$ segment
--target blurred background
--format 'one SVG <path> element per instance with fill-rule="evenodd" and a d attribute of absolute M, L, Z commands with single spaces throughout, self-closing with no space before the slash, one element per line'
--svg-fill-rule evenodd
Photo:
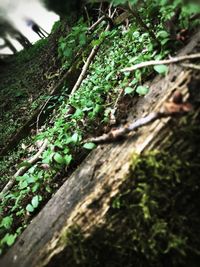
<path fill-rule="evenodd" d="M 33 31 L 31 23 L 34 23 L 46 32 L 50 34 L 54 22 L 58 20 L 59 16 L 54 13 L 47 10 L 44 5 L 42 1 L 38 0 L 4 0 L 0 0 L 0 54 L 11 54 L 15 52 L 12 49 L 19 51 L 30 42 L 33 43 L 40 39 L 40 37 L 37 33 Z M 10 45 L 13 45 L 14 48 L 10 48 L 9 43 L 11 43 Z"/>

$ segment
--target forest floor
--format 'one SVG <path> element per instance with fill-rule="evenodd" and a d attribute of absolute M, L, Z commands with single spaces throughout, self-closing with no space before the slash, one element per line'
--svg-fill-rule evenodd
<path fill-rule="evenodd" d="M 138 70 L 133 74 L 129 72 L 121 74 L 120 70 L 131 65 L 146 61 L 166 58 L 170 55 L 177 55 L 180 49 L 188 46 L 198 28 L 192 30 L 184 41 L 177 41 L 177 48 L 169 46 L 170 38 L 161 30 L 156 33 L 162 45 L 161 51 L 152 41 L 148 34 L 136 31 L 134 27 L 128 30 L 123 27 L 119 27 L 107 33 L 103 33 L 99 43 L 92 44 L 82 53 L 71 72 L 63 67 L 63 61 L 58 52 L 58 45 L 60 37 L 66 37 L 62 30 L 56 31 L 46 39 L 41 40 L 28 50 L 22 51 L 16 55 L 6 58 L 0 66 L 0 111 L 2 115 L 0 119 L 0 131 L 1 135 L 0 142 L 1 155 L 0 170 L 0 187 L 2 191 L 10 180 L 14 181 L 11 187 L 6 192 L 0 208 L 1 217 L 0 232 L 0 253 L 5 252 L 14 242 L 32 220 L 61 186 L 83 161 L 96 144 L 86 140 L 108 132 L 115 127 L 122 125 L 135 118 L 136 114 L 129 114 L 132 108 L 138 104 L 140 115 L 144 114 L 145 108 L 141 105 L 155 102 L 160 92 L 156 90 L 148 101 L 148 94 L 153 78 L 158 74 L 159 78 L 167 78 L 169 67 L 149 68 Z M 88 56 L 88 51 L 96 45 L 101 47 L 89 67 L 80 88 L 73 96 L 69 97 L 72 89 Z M 44 149 L 33 164 L 28 161 L 40 152 L 44 145 Z M 54 92 L 59 83 L 59 90 Z M 197 47 L 193 53 L 198 53 Z M 93 172 L 99 166 L 95 165 Z M 17 175 L 19 170 L 23 171 Z M 67 78 L 63 79 L 67 73 Z"/>
<path fill-rule="evenodd" d="M 12 137 L 31 116 L 40 104 L 43 103 L 48 96 L 50 92 L 51 87 L 58 81 L 60 73 L 61 63 L 57 55 L 57 48 L 56 41 L 59 37 L 59 33 L 48 38 L 48 42 L 44 39 L 39 40 L 38 42 L 28 49 L 20 52 L 16 55 L 10 56 L 4 59 L 0 66 L 0 78 L 1 82 L 0 87 L 0 111 L 1 115 L 0 122 L 0 131 L 1 135 L 0 146 L 0 150 L 7 145 Z"/>

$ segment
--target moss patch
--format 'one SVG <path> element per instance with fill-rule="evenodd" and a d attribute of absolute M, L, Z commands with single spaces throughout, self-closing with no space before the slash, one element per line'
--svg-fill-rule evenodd
<path fill-rule="evenodd" d="M 199 148 L 200 140 L 200 129 L 198 125 L 188 126 L 191 117 L 182 123 L 182 127 L 175 133 L 163 151 L 154 151 L 141 156 L 133 156 L 133 160 L 131 165 L 129 175 L 120 189 L 120 193 L 111 201 L 109 210 L 106 216 L 104 225 L 96 226 L 89 237 L 85 238 L 80 226 L 74 226 L 66 234 L 66 250 L 54 257 L 49 266 L 85 266 L 90 267 L 107 266 L 105 267 L 140 266 L 145 267 L 152 266 L 156 267 L 167 266 L 199 266 L 200 260 L 200 232 L 199 228 L 200 220 L 200 211 L 199 207 L 200 199 L 200 181 L 199 177 L 200 157 L 200 152 Z M 179 140 L 177 143 L 177 134 L 179 133 Z M 180 137 L 181 136 L 182 143 L 180 146 Z"/>

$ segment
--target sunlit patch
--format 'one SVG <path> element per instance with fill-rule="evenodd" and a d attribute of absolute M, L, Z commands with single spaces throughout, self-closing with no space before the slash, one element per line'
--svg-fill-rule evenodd
<path fill-rule="evenodd" d="M 41 1 L 37 0 L 30 0 L 28 1 L 24 0 L 12 1 L 4 0 L 0 0 L 0 16 L 6 19 L 15 26 L 15 28 L 27 37 L 32 44 L 41 38 L 27 25 L 26 20 L 27 18 L 32 20 L 42 27 L 46 32 L 50 33 L 53 25 L 55 21 L 59 18 L 54 12 L 50 12 L 46 9 Z M 17 50 L 22 50 L 21 46 L 17 41 L 13 42 L 13 43 Z M 5 49 L 1 49 L 1 54 L 3 53 L 7 54 L 12 52 L 7 48 L 3 48 Z"/>

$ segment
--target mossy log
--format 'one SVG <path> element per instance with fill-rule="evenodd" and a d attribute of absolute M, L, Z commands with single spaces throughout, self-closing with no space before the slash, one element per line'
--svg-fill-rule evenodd
<path fill-rule="evenodd" d="M 193 192 L 195 196 L 199 195 L 198 173 L 199 147 L 199 106 L 200 95 L 199 91 L 200 76 L 193 70 L 189 70 L 177 65 L 171 65 L 167 77 L 157 77 L 149 83 L 150 91 L 147 96 L 138 100 L 130 111 L 129 118 L 131 120 L 139 118 L 153 111 L 159 110 L 165 101 L 169 99 L 175 89 L 180 89 L 185 98 L 189 98 L 188 89 L 190 93 L 190 99 L 194 105 L 193 113 L 184 118 L 165 118 L 141 129 L 136 133 L 125 140 L 110 144 L 100 145 L 94 150 L 56 193 L 21 235 L 14 246 L 6 253 L 0 261 L 0 266 L 7 267 L 74 266 L 144 266 L 194 266 L 199 259 L 199 231 L 196 227 L 200 221 L 199 212 L 193 204 L 188 208 L 187 204 L 197 201 L 186 190 Z M 200 31 L 179 54 L 183 55 L 196 52 L 200 41 Z M 188 229 L 184 223 L 192 225 L 194 231 L 193 236 L 187 233 Z M 195 215 L 195 220 L 187 221 L 187 213 L 189 218 L 193 218 L 191 214 Z M 193 185 L 187 182 L 186 176 L 192 179 Z M 187 212 L 184 217 L 183 206 Z M 152 150 L 160 151 L 152 154 Z M 182 258 L 187 265 L 181 263 Z M 169 213 L 172 217 L 168 218 Z"/>

